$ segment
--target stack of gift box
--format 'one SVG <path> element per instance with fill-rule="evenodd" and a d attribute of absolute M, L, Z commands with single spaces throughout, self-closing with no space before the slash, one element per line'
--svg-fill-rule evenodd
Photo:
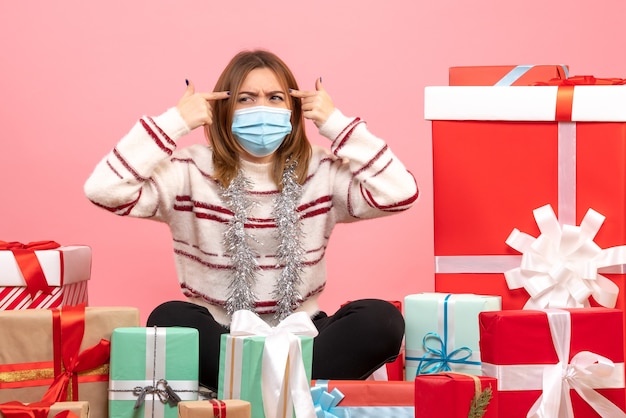
<path fill-rule="evenodd" d="M 450 67 L 450 85 L 425 88 L 425 119 L 432 121 L 435 273 L 434 292 L 406 295 L 397 305 L 406 319 L 405 344 L 397 359 L 376 372 L 369 380 L 311 380 L 312 346 L 317 331 L 307 315 L 295 313 L 273 328 L 246 310 L 234 313 L 230 333 L 222 336 L 218 393 L 208 397 L 198 382 L 198 334 L 194 328 L 142 328 L 136 307 L 88 307 L 87 284 L 91 271 L 91 248 L 84 246 L 62 246 L 49 240 L 25 244 L 0 242 L 0 416 L 59 417 L 279 417 L 446 417 L 626 417 L 625 358 L 626 174 L 626 81 L 569 76 L 567 66 L 558 65 Z"/>
<path fill-rule="evenodd" d="M 460 67 L 450 68 L 450 85 L 425 88 L 425 119 L 432 121 L 435 276 L 435 294 L 408 295 L 406 299 L 406 379 L 415 379 L 415 417 L 625 417 L 624 369 L 624 267 L 626 263 L 625 161 L 626 131 L 626 81 L 569 75 L 567 66 Z"/>

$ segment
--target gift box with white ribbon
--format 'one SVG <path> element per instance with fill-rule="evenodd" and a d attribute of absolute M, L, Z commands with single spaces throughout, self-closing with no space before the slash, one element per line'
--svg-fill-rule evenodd
<path fill-rule="evenodd" d="M 624 383 L 623 316 L 619 309 L 597 308 L 586 308 L 533 310 L 511 310 L 480 313 L 480 345 L 483 375 L 497 378 L 499 415 L 509 418 L 536 417 L 624 417 L 625 399 Z"/>
<path fill-rule="evenodd" d="M 88 300 L 87 284 L 91 274 L 92 251 L 90 247 L 81 245 L 71 246 L 63 246 L 53 241 L 39 241 L 26 244 L 0 241 L 0 310 L 12 310 L 42 308 L 52 308 L 82 304 L 87 304 Z"/>
<path fill-rule="evenodd" d="M 229 333 L 222 335 L 220 354 L 218 393 L 218 399 L 241 399 L 251 403 L 253 417 L 264 418 L 302 418 L 315 416 L 310 390 L 312 357 L 313 351 L 313 339 L 317 334 L 317 330 L 308 315 L 303 312 L 291 314 L 273 328 L 252 312 L 244 310 L 234 312 Z"/>
<path fill-rule="evenodd" d="M 554 210 L 558 224 L 564 229 L 556 235 L 564 236 L 580 225 L 590 209 L 603 216 L 602 228 L 593 223 L 594 235 L 583 231 L 579 235 L 587 240 L 579 252 L 568 253 L 548 269 L 552 282 L 564 282 L 568 276 L 563 274 L 590 243 L 600 248 L 609 248 L 626 244 L 626 183 L 623 178 L 626 165 L 626 80 L 572 77 L 552 85 L 522 86 L 433 86 L 425 88 L 425 118 L 432 121 L 434 203 L 435 291 L 447 293 L 472 293 L 501 295 L 503 309 L 520 309 L 533 297 L 545 292 L 538 289 L 532 296 L 523 285 L 510 289 L 503 273 L 521 267 L 522 257 L 517 249 L 507 244 L 507 238 L 515 228 L 534 237 L 544 234 L 535 217 L 535 209 L 550 205 Z M 586 303 L 577 295 L 571 295 L 577 306 L 604 306 L 626 310 L 624 264 L 619 261 L 598 271 L 618 286 L 619 292 L 601 287 L 588 294 Z M 568 301 L 564 307 L 575 307 Z"/>

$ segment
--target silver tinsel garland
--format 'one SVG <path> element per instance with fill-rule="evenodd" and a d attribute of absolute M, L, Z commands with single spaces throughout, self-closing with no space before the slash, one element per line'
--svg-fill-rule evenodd
<path fill-rule="evenodd" d="M 226 309 L 229 314 L 241 309 L 250 310 L 254 309 L 256 298 L 252 290 L 256 282 L 256 273 L 258 269 L 257 255 L 248 244 L 248 239 L 255 239 L 246 232 L 245 227 L 248 213 L 254 203 L 247 197 L 246 192 L 250 187 L 250 183 L 241 172 L 232 181 L 228 187 L 222 190 L 222 198 L 227 207 L 232 211 L 233 215 L 224 234 L 224 243 L 226 251 L 230 255 L 233 268 L 230 286 L 230 294 L 226 302 Z"/>
<path fill-rule="evenodd" d="M 297 289 L 301 281 L 302 263 L 305 252 L 301 242 L 303 232 L 297 207 L 302 194 L 302 187 L 297 181 L 295 173 L 296 162 L 287 164 L 282 177 L 283 191 L 274 199 L 273 214 L 276 222 L 277 258 L 277 267 L 282 268 L 280 276 L 274 287 L 272 295 L 277 301 L 276 313 L 274 319 L 280 321 L 293 312 L 299 305 L 302 298 Z M 227 253 L 231 256 L 232 276 L 230 286 L 230 294 L 226 302 L 226 309 L 229 314 L 241 309 L 253 310 L 257 299 L 253 291 L 259 268 L 256 254 L 249 244 L 248 240 L 258 241 L 251 235 L 246 232 L 245 227 L 249 212 L 254 204 L 247 196 L 247 191 L 251 189 L 251 182 L 240 172 L 226 189 L 222 189 L 222 199 L 233 214 L 224 235 L 224 242 Z"/>
<path fill-rule="evenodd" d="M 295 171 L 297 162 L 289 163 L 282 175 L 283 191 L 275 198 L 273 214 L 277 225 L 277 237 L 278 242 L 277 253 L 277 263 L 282 270 L 273 292 L 273 296 L 277 301 L 277 310 L 274 318 L 280 321 L 293 312 L 299 305 L 302 298 L 297 289 L 301 281 L 300 275 L 302 271 L 302 262 L 305 252 L 301 242 L 303 232 L 297 207 L 302 194 L 302 186 L 297 182 Z"/>

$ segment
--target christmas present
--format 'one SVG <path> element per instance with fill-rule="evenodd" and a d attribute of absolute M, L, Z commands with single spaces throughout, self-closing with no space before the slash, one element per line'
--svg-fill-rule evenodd
<path fill-rule="evenodd" d="M 15 401 L 0 404 L 0 418 L 23 418 L 27 417 L 36 418 L 89 418 L 89 402 L 57 402 L 52 404 L 48 403 L 38 402 L 27 404 Z"/>
<path fill-rule="evenodd" d="M 479 343 L 478 314 L 484 310 L 501 310 L 501 297 L 466 294 L 422 293 L 406 296 L 405 300 L 406 380 L 413 381 L 416 375 L 452 371 L 474 374 L 481 374 Z"/>
<path fill-rule="evenodd" d="M 624 417 L 625 400 L 624 381 L 623 314 L 620 310 L 597 307 L 587 308 L 532 310 L 512 310 L 492 312 L 482 312 L 479 317 L 480 325 L 480 344 L 483 375 L 497 377 L 499 414 L 511 418 L 531 416 L 556 417 Z"/>
<path fill-rule="evenodd" d="M 537 82 L 544 82 L 553 79 L 566 79 L 569 75 L 568 67 L 565 65 L 496 65 L 492 66 L 457 66 L 449 68 L 449 86 L 526 86 L 535 84 Z"/>
<path fill-rule="evenodd" d="M 224 334 L 221 341 L 218 391 L 218 399 L 241 399 L 251 403 L 253 417 L 283 418 L 295 416 L 300 417 L 314 416 L 313 405 L 309 389 L 311 378 L 313 339 L 317 334 L 317 330 L 306 313 L 300 312 L 292 314 L 280 322 L 276 327 L 272 327 L 250 311 L 242 310 L 233 313 L 230 334 Z"/>
<path fill-rule="evenodd" d="M 116 327 L 139 326 L 139 312 L 137 308 L 117 307 L 86 307 L 79 305 L 75 307 L 66 306 L 58 309 L 36 309 L 9 311 L 0 311 L 0 322 L 2 326 L 2 337 L 0 341 L 0 402 L 17 401 L 29 403 L 34 402 L 89 401 L 92 418 L 107 418 L 110 342 L 112 332 Z"/>
<path fill-rule="evenodd" d="M 62 246 L 52 241 L 45 241 L 33 242 L 27 244 L 0 241 L 0 310 L 10 310 L 40 308 L 52 308 L 68 305 L 76 305 L 82 303 L 87 303 L 87 282 L 90 278 L 92 253 L 90 247 L 84 246 Z"/>
<path fill-rule="evenodd" d="M 178 401 L 193 401 L 198 399 L 199 337 L 197 329 L 182 327 L 126 327 L 116 329 L 112 332 L 109 383 L 109 418 L 154 417 L 176 418 L 178 414 Z"/>
<path fill-rule="evenodd" d="M 390 381 L 386 382 L 376 381 L 348 380 L 315 380 L 310 390 L 314 401 L 316 416 L 339 418 L 376 417 L 414 418 L 414 383 L 405 381 Z"/>
<path fill-rule="evenodd" d="M 251 418 L 251 406 L 249 402 L 235 399 L 231 400 L 223 400 L 213 399 L 209 401 L 183 401 L 178 404 L 179 414 L 179 418 Z"/>
<path fill-rule="evenodd" d="M 492 377 L 447 372 L 438 374 L 420 375 L 415 378 L 415 418 L 498 418 L 498 407 L 497 380 Z"/>
<path fill-rule="evenodd" d="M 425 118 L 432 120 L 434 203 L 435 291 L 450 293 L 476 293 L 502 296 L 502 309 L 521 309 L 529 299 L 529 293 L 523 288 L 509 289 L 503 273 L 521 266 L 522 256 L 505 242 L 515 227 L 535 237 L 540 232 L 533 216 L 534 209 L 550 205 L 555 209 L 560 225 L 578 226 L 590 208 L 606 217 L 605 223 L 594 238 L 595 245 L 605 248 L 626 245 L 626 185 L 623 173 L 626 168 L 626 156 L 623 151 L 626 142 L 626 85 L 599 85 L 620 80 L 600 80 L 587 77 L 574 77 L 561 81 L 561 85 L 502 87 L 462 86 L 433 86 L 425 89 Z M 625 280 L 620 263 L 600 270 L 620 288 L 615 305 L 601 305 L 626 310 L 624 295 Z M 591 299 L 590 305 L 600 305 L 600 301 Z"/>

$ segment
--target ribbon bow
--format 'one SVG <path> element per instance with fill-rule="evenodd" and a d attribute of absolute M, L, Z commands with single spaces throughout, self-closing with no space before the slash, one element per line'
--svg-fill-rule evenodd
<path fill-rule="evenodd" d="M 53 318 L 54 340 L 55 377 L 51 385 L 43 396 L 42 401 L 51 403 L 69 400 L 78 400 L 78 388 L 77 375 L 81 372 L 93 369 L 108 362 L 110 354 L 110 342 L 102 338 L 99 343 L 80 352 L 80 347 L 83 338 L 85 326 L 85 303 L 72 307 L 66 306 L 61 309 L 52 309 Z"/>
<path fill-rule="evenodd" d="M 520 267 L 509 270 L 504 273 L 507 284 L 510 289 L 524 288 L 530 296 L 523 309 L 564 308 L 589 307 L 588 297 L 592 296 L 600 305 L 611 308 L 615 306 L 619 289 L 613 282 L 598 273 L 598 269 L 626 263 L 626 245 L 602 249 L 592 241 L 606 218 L 590 208 L 579 226 L 566 225 L 560 226 L 551 206 L 546 205 L 532 211 L 541 233 L 537 239 L 514 228 L 505 243 L 523 254 Z"/>
<path fill-rule="evenodd" d="M 447 343 L 436 332 L 429 332 L 423 337 L 422 344 L 426 353 L 420 360 L 417 370 L 417 375 L 439 373 L 443 371 L 451 371 L 450 363 L 457 364 L 473 364 L 480 365 L 480 362 L 473 362 L 468 360 L 472 355 L 472 350 L 467 347 L 460 347 L 448 353 Z M 438 343 L 440 348 L 435 348 L 428 343 L 429 340 L 433 340 Z"/>
<path fill-rule="evenodd" d="M 171 387 L 170 387 L 166 379 L 161 379 L 156 382 L 156 386 L 149 385 L 144 387 L 139 386 L 134 388 L 133 394 L 138 397 L 134 405 L 134 409 L 138 409 L 144 404 L 146 395 L 157 395 L 161 403 L 166 404 L 166 403 L 173 407 L 178 405 L 181 399 Z"/>
<path fill-rule="evenodd" d="M 52 293 L 54 287 L 48 285 L 43 270 L 35 253 L 36 250 L 46 250 L 58 248 L 61 245 L 53 241 L 38 241 L 25 244 L 18 242 L 10 242 L 0 241 L 0 250 L 8 250 L 12 252 L 19 268 L 26 283 L 26 288 L 31 297 L 34 298 L 38 291 L 48 294 Z"/>
<path fill-rule="evenodd" d="M 0 411 L 5 418 L 47 418 L 52 404 L 48 402 L 35 402 L 26 404 L 16 401 L 12 401 L 0 404 Z M 76 414 L 69 410 L 64 410 L 54 415 L 55 418 L 79 418 Z"/>
<path fill-rule="evenodd" d="M 335 414 L 335 407 L 342 401 L 345 396 L 339 389 L 335 388 L 329 393 L 327 385 L 315 385 L 311 390 L 311 395 L 313 400 L 316 418 L 341 418 L 340 415 Z"/>
<path fill-rule="evenodd" d="M 611 376 L 615 369 L 615 365 L 610 359 L 588 351 L 582 351 L 576 354 L 569 363 L 571 332 L 571 317 L 569 311 L 548 309 L 546 311 L 553 342 L 558 358 L 558 363 L 545 367 L 543 375 L 543 389 L 542 394 L 533 405 L 527 414 L 528 418 L 547 418 L 562 417 L 573 418 L 574 416 L 570 393 L 572 387 L 601 417 L 626 417 L 623 411 L 614 404 L 593 389 L 594 386 Z"/>
<path fill-rule="evenodd" d="M 309 417 L 314 416 L 313 402 L 309 388 L 309 383 L 303 363 L 300 341 L 297 335 L 316 336 L 318 332 L 308 315 L 302 311 L 290 315 L 280 322 L 276 327 L 272 327 L 255 314 L 247 310 L 240 310 L 233 313 L 230 331 L 231 336 L 266 336 L 262 362 L 262 394 L 264 411 L 267 418 L 279 417 L 279 405 L 292 402 L 297 417 Z"/>

